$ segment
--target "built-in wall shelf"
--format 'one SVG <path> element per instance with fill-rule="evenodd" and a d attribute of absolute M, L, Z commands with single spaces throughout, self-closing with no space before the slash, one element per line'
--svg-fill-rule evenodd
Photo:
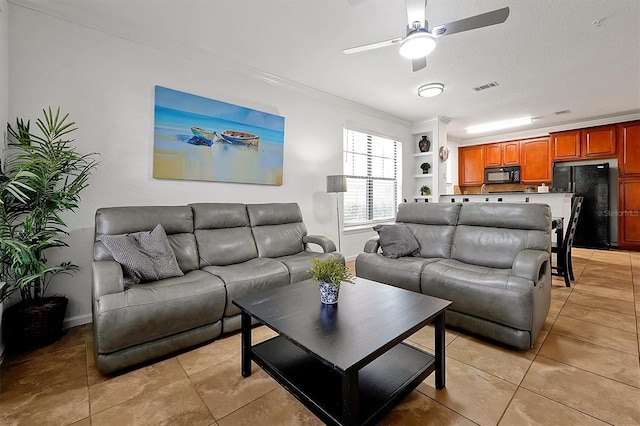
<path fill-rule="evenodd" d="M 447 117 L 439 117 L 414 123 L 411 127 L 412 140 L 403 145 L 406 161 L 403 165 L 404 173 L 407 182 L 403 182 L 403 193 L 408 195 L 406 199 L 423 202 L 438 202 L 440 193 L 445 192 L 445 185 L 447 165 L 439 156 L 440 149 L 447 145 L 447 135 L 446 128 L 450 121 Z M 413 196 L 408 194 L 420 194 L 422 185 L 429 187 L 431 195 L 427 197 L 421 196 Z M 426 175 L 420 166 L 425 162 L 431 164 Z M 421 141 L 424 135 L 430 141 L 428 148 Z M 426 152 L 420 151 L 421 147 L 428 150 Z"/>
<path fill-rule="evenodd" d="M 409 165 L 414 169 L 412 174 L 414 189 L 410 192 L 421 194 L 420 187 L 427 186 L 430 190 L 432 195 L 426 196 L 419 195 L 410 197 L 409 201 L 420 202 L 433 202 L 438 200 L 434 197 L 436 188 L 434 182 L 434 175 L 435 171 L 434 166 L 435 161 L 434 152 L 435 143 L 431 142 L 430 147 L 428 151 L 420 151 L 419 146 L 422 135 L 426 135 L 430 141 L 433 141 L 433 131 L 426 132 L 414 135 L 415 144 L 413 150 L 413 160 Z M 424 162 L 430 164 L 429 173 L 423 173 L 421 166 Z"/>

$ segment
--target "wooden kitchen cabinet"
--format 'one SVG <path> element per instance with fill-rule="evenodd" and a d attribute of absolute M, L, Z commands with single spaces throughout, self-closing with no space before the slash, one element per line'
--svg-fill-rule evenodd
<path fill-rule="evenodd" d="M 484 181 L 484 169 L 485 165 L 484 148 L 483 144 L 474 146 L 462 147 L 458 148 L 459 174 L 459 186 L 483 185 Z"/>
<path fill-rule="evenodd" d="M 484 145 L 485 153 L 484 151 L 485 159 L 485 167 L 496 167 L 514 165 L 520 165 L 520 157 L 519 153 L 520 143 L 519 141 L 510 141 L 508 142 L 496 143 Z"/>
<path fill-rule="evenodd" d="M 502 151 L 503 165 L 507 166 L 512 165 L 520 165 L 520 141 L 512 141 L 508 142 L 502 142 Z"/>
<path fill-rule="evenodd" d="M 618 246 L 622 249 L 640 250 L 640 178 L 619 179 L 618 210 Z"/>
<path fill-rule="evenodd" d="M 635 121 L 631 122 L 617 124 L 618 154 L 619 178 L 632 177 L 640 177 L 640 121 Z"/>
<path fill-rule="evenodd" d="M 565 161 L 582 159 L 601 158 L 610 158 L 616 156 L 616 125 L 602 126 L 584 129 L 553 133 L 550 136 L 551 149 L 553 161 Z"/>
<path fill-rule="evenodd" d="M 520 141 L 521 184 L 538 183 L 551 183 L 551 163 L 550 142 L 549 138 L 538 138 Z"/>
<path fill-rule="evenodd" d="M 581 133 L 579 129 L 574 131 L 569 131 L 550 134 L 550 141 L 552 157 L 554 161 L 566 161 L 579 159 L 581 155 Z"/>
<path fill-rule="evenodd" d="M 581 158 L 606 158 L 615 157 L 616 153 L 616 125 L 609 125 L 607 126 L 603 126 L 585 129 L 581 130 Z"/>
<path fill-rule="evenodd" d="M 485 167 L 499 167 L 503 165 L 503 148 L 502 143 L 495 143 L 491 144 L 485 145 L 484 151 L 485 161 Z"/>

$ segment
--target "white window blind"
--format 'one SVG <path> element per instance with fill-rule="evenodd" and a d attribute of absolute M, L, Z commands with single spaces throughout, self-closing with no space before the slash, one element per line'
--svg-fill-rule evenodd
<path fill-rule="evenodd" d="M 402 192 L 401 187 L 402 166 L 401 159 L 401 142 L 352 130 L 344 129 L 344 173 L 347 177 L 347 191 L 344 195 L 344 223 L 346 227 L 364 224 L 379 221 L 386 221 L 394 219 Z"/>

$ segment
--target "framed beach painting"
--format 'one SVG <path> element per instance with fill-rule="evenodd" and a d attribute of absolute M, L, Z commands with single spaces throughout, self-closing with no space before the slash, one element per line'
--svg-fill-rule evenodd
<path fill-rule="evenodd" d="M 153 178 L 277 185 L 282 185 L 283 174 L 284 117 L 158 86 L 155 86 L 153 173 Z"/>

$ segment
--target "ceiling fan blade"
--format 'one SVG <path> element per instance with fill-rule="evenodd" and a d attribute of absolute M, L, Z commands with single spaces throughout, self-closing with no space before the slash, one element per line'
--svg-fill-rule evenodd
<path fill-rule="evenodd" d="M 452 22 L 434 27 L 431 31 L 431 34 L 437 37 L 448 35 L 493 25 L 505 22 L 508 16 L 510 11 L 508 7 L 504 8 Z"/>
<path fill-rule="evenodd" d="M 398 38 L 369 44 L 356 47 L 348 48 L 343 50 L 343 54 L 352 54 L 375 49 L 389 46 L 397 44 L 401 42 L 403 37 Z"/>
<path fill-rule="evenodd" d="M 420 26 L 424 26 L 426 18 L 426 0 L 405 0 L 407 10 L 408 26 L 412 27 L 413 22 L 419 22 Z"/>
<path fill-rule="evenodd" d="M 423 58 L 417 58 L 412 60 L 412 71 L 415 72 L 420 70 L 426 67 L 427 63 L 426 61 L 426 57 L 421 57 Z"/>

